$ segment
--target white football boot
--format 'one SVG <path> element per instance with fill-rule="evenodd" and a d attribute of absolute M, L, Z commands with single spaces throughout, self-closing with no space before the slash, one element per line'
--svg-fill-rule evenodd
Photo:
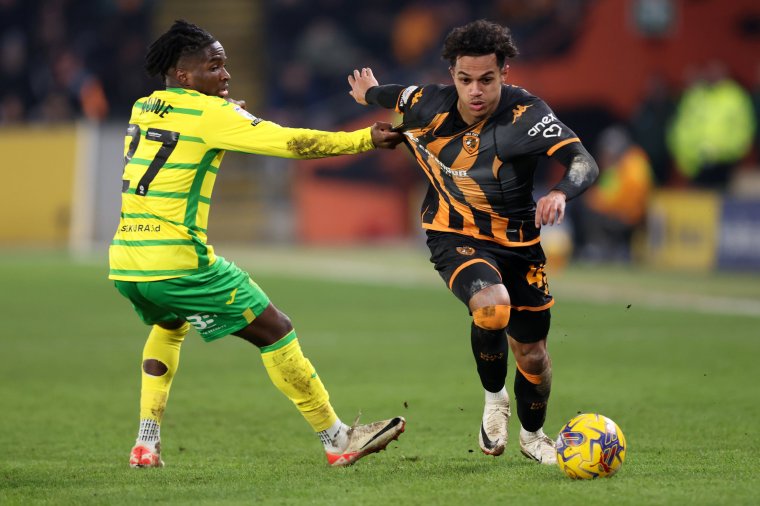
<path fill-rule="evenodd" d="M 484 411 L 481 426 L 479 433 L 479 445 L 484 454 L 495 456 L 499 456 L 503 454 L 508 441 L 508 425 L 511 414 L 509 398 L 507 395 L 506 399 L 490 400 L 485 403 Z"/>
<path fill-rule="evenodd" d="M 405 419 L 401 417 L 365 424 L 357 425 L 358 419 L 347 433 L 347 443 L 337 452 L 325 451 L 330 466 L 338 467 L 343 466 L 348 466 L 365 456 L 385 449 L 390 442 L 398 438 L 405 428 Z"/>
<path fill-rule="evenodd" d="M 542 427 L 535 432 L 529 432 L 521 427 L 520 434 L 520 445 L 522 454 L 526 457 L 546 465 L 553 465 L 557 463 L 555 442 L 553 441 L 544 433 Z"/>

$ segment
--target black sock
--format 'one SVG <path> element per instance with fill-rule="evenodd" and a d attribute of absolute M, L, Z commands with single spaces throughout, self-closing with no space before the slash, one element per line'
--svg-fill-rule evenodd
<path fill-rule="evenodd" d="M 516 368 L 514 386 L 518 417 L 522 426 L 526 431 L 535 432 L 544 425 L 547 409 L 547 405 L 551 388 L 551 376 L 547 375 L 549 379 L 545 384 L 537 385 L 527 380 L 518 368 Z"/>
<path fill-rule="evenodd" d="M 479 327 L 472 323 L 471 328 L 471 344 L 476 363 L 479 376 L 484 389 L 490 392 L 498 392 L 504 387 L 507 371 L 507 364 L 508 350 L 506 333 L 505 329 L 497 330 L 487 330 Z"/>

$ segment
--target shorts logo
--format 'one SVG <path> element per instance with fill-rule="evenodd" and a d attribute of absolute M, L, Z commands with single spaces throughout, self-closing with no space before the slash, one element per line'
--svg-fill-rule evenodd
<path fill-rule="evenodd" d="M 463 140 L 463 146 L 466 152 L 472 155 L 476 153 L 478 149 L 479 145 L 479 137 L 478 133 L 474 132 L 469 132 L 464 135 Z"/>
<path fill-rule="evenodd" d="M 231 292 L 230 297 L 230 299 L 224 303 L 227 305 L 229 305 L 233 303 L 235 299 L 238 289 L 236 288 Z"/>
<path fill-rule="evenodd" d="M 213 315 L 203 314 L 205 315 L 196 314 L 189 316 L 185 319 L 199 331 L 205 329 L 214 323 L 214 320 L 210 318 Z"/>
<path fill-rule="evenodd" d="M 544 263 L 539 265 L 532 265 L 529 270 L 526 276 L 526 279 L 529 284 L 543 290 L 545 294 L 549 294 L 549 289 L 546 277 L 544 270 Z"/>
<path fill-rule="evenodd" d="M 472 247 L 468 246 L 460 246 L 456 248 L 456 250 L 459 254 L 466 256 L 470 256 L 474 255 L 475 251 L 476 250 Z"/>

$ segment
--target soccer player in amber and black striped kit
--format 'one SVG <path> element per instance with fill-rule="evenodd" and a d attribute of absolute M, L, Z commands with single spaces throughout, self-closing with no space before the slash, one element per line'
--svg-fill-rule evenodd
<path fill-rule="evenodd" d="M 207 242 L 207 224 L 212 191 L 225 150 L 290 158 L 315 158 L 364 152 L 375 147 L 394 148 L 403 136 L 390 130 L 390 124 L 379 124 L 353 132 L 329 132 L 282 127 L 247 113 L 244 103 L 229 98 L 226 56 L 222 45 L 204 29 L 179 20 L 150 46 L 146 59 L 147 73 L 162 77 L 166 87 L 134 103 L 126 134 L 120 222 L 110 247 L 110 276 L 120 293 L 130 300 L 141 319 L 152 328 L 143 351 L 139 432 L 130 456 L 131 467 L 161 467 L 160 428 L 172 380 L 177 370 L 181 345 L 192 324 L 206 342 L 233 333 L 258 347 L 270 379 L 294 404 L 321 439 L 330 465 L 347 466 L 366 455 L 383 449 L 404 430 L 405 420 L 399 417 L 363 425 L 346 426 L 334 412 L 327 392 L 310 361 L 304 357 L 289 318 L 276 308 L 248 274 L 218 255 Z"/>
<path fill-rule="evenodd" d="M 501 456 L 507 443 L 510 401 L 506 388 L 508 342 L 516 359 L 514 388 L 516 408 L 521 425 L 520 445 L 523 455 L 547 465 L 557 462 L 553 441 L 542 432 L 551 386 L 551 363 L 546 345 L 553 302 L 544 270 L 546 259 L 540 243 L 540 227 L 562 222 L 566 201 L 583 193 L 598 177 L 598 167 L 573 131 L 561 122 L 542 100 L 519 87 L 506 84 L 508 67 L 505 60 L 518 54 L 508 29 L 483 19 L 452 30 L 445 40 L 441 57 L 449 63 L 454 85 L 379 85 L 370 68 L 356 70 L 348 78 L 353 98 L 360 104 L 374 104 L 402 113 L 404 121 L 396 129 L 405 133 L 405 142 L 430 182 L 422 207 L 422 225 L 426 230 L 431 259 L 447 286 L 468 308 L 472 316 L 471 345 L 485 395 L 485 406 L 479 433 L 480 448 L 488 455 Z M 532 197 L 534 171 L 541 156 L 553 157 L 567 169 L 562 180 L 536 203 Z"/>

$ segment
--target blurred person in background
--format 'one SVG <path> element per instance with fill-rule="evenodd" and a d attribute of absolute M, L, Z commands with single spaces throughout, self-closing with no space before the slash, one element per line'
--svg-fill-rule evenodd
<path fill-rule="evenodd" d="M 26 114 L 32 99 L 29 78 L 26 66 L 28 57 L 27 38 L 24 32 L 16 26 L 0 33 L 0 123 L 13 123 L 21 121 Z"/>
<path fill-rule="evenodd" d="M 634 142 L 638 144 L 646 153 L 649 158 L 654 178 L 657 185 L 668 185 L 672 177 L 672 158 L 666 141 L 668 129 L 675 113 L 676 103 L 669 85 L 662 75 L 652 75 L 647 81 L 647 91 L 645 96 L 634 113 L 630 121 L 631 133 Z"/>
<path fill-rule="evenodd" d="M 756 64 L 755 79 L 751 95 L 753 106 L 754 116 L 757 121 L 760 121 L 760 63 Z M 756 165 L 760 166 L 760 125 L 756 125 L 755 132 L 754 149 L 755 161 Z"/>
<path fill-rule="evenodd" d="M 667 141 L 676 163 L 676 167 L 685 178 L 694 185 L 722 190 L 728 185 L 735 167 L 750 151 L 755 134 L 756 120 L 750 95 L 742 86 L 728 76 L 725 66 L 719 61 L 712 61 L 698 71 L 680 98 L 674 120 L 668 132 Z"/>
<path fill-rule="evenodd" d="M 575 198 L 591 186 L 598 174 L 597 165 L 573 131 L 559 120 L 544 101 L 521 88 L 506 84 L 508 69 L 507 60 L 518 53 L 508 28 L 489 21 L 480 20 L 453 29 L 445 39 L 441 56 L 448 62 L 453 85 L 380 85 L 370 68 L 357 69 L 347 78 L 355 101 L 392 109 L 403 115 L 403 121 L 396 129 L 405 133 L 405 142 L 430 182 L 422 207 L 422 226 L 426 231 L 431 260 L 450 290 L 466 305 L 472 318 L 470 337 L 478 374 L 485 392 L 485 405 L 479 433 L 479 446 L 486 455 L 500 456 L 506 449 L 511 408 L 506 386 L 508 344 L 515 355 L 516 367 L 514 386 L 518 418 L 521 424 L 519 443 L 524 456 L 544 464 L 556 463 L 555 443 L 542 431 L 551 389 L 552 368 L 547 346 L 552 300 L 544 270 L 546 258 L 540 243 L 540 226 L 557 224 L 563 220 L 567 200 Z M 550 156 L 566 168 L 561 181 L 536 202 L 532 196 L 537 159 Z"/>
<path fill-rule="evenodd" d="M 100 121 L 127 107 L 136 95 L 150 92 L 147 76 L 140 72 L 124 75 L 123 68 L 132 68 L 141 59 L 148 37 L 153 2 L 149 0 L 123 0 L 104 2 L 97 0 L 41 0 L 34 2 L 15 0 L 0 0 L 0 124 L 18 123 L 28 121 L 45 123 L 71 121 L 82 117 Z"/>
<path fill-rule="evenodd" d="M 174 375 L 178 369 L 181 346 L 192 324 L 207 343 L 233 333 L 259 348 L 266 371 L 274 385 L 291 400 L 321 440 L 330 466 L 344 466 L 384 448 L 404 431 L 405 421 L 402 417 L 361 425 L 346 426 L 334 411 L 325 388 L 310 361 L 303 354 L 290 319 L 271 303 L 265 292 L 241 268 L 219 256 L 206 241 L 211 195 L 219 168 L 226 150 L 288 158 L 309 159 L 364 152 L 377 147 L 394 148 L 403 136 L 390 130 L 390 124 L 379 124 L 353 132 L 330 132 L 284 127 L 249 114 L 243 102 L 230 99 L 225 51 L 220 43 L 201 27 L 179 20 L 150 46 L 144 64 L 149 75 L 161 77 L 165 87 L 135 101 L 126 134 L 120 222 L 109 250 L 110 278 L 151 330 L 143 351 L 139 430 L 129 461 L 132 467 L 163 467 L 160 443 L 161 424 Z"/>
<path fill-rule="evenodd" d="M 574 244 L 577 258 L 594 261 L 626 261 L 630 259 L 632 241 L 635 231 L 644 224 L 649 197 L 654 185 L 652 171 L 646 152 L 632 141 L 630 136 L 622 125 L 614 125 L 604 130 L 597 141 L 596 156 L 600 169 L 599 181 L 574 203 L 570 214 L 573 227 Z"/>

